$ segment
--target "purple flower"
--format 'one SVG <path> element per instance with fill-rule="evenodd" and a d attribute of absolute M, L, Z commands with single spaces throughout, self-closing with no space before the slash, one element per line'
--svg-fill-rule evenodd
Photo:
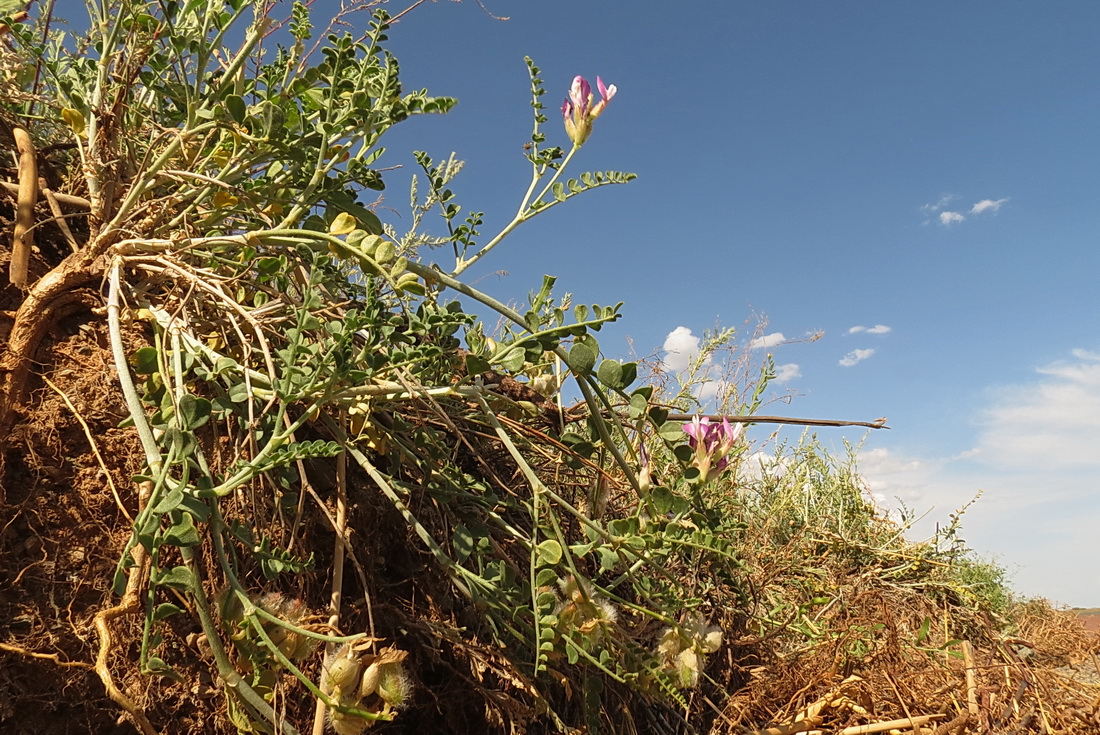
<path fill-rule="evenodd" d="M 617 92 L 615 85 L 606 86 L 601 78 L 597 76 L 597 86 L 602 99 L 593 106 L 593 95 L 591 86 L 587 80 L 580 76 L 576 76 L 563 103 L 562 110 L 565 127 L 568 135 L 576 147 L 580 147 L 587 139 L 591 132 L 592 123 L 603 111 L 608 103 Z"/>
<path fill-rule="evenodd" d="M 711 422 L 709 418 L 695 416 L 690 423 L 683 424 L 683 430 L 688 436 L 689 445 L 696 452 L 691 465 L 698 468 L 703 478 L 711 479 L 729 465 L 729 454 L 742 434 L 742 425 L 733 425 L 724 417 L 721 424 Z"/>

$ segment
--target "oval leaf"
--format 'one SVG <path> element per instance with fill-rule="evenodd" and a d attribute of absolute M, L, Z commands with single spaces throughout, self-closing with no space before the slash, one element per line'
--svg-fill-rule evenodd
<path fill-rule="evenodd" d="M 573 344 L 569 352 L 569 366 L 576 372 L 580 374 L 585 374 L 591 372 L 595 364 L 597 356 L 595 350 L 591 346 L 584 342 L 578 342 Z"/>
<path fill-rule="evenodd" d="M 561 561 L 563 553 L 562 547 L 557 540 L 549 539 L 537 545 L 538 561 L 541 566 L 550 566 L 558 564 Z"/>
<path fill-rule="evenodd" d="M 142 347 L 133 354 L 132 360 L 135 372 L 139 374 L 152 374 L 159 371 L 158 353 L 156 349 L 152 347 Z"/>
<path fill-rule="evenodd" d="M 358 223 L 354 217 L 346 212 L 339 212 L 330 224 L 328 230 L 330 235 L 346 235 L 357 229 Z"/>
<path fill-rule="evenodd" d="M 623 376 L 623 365 L 616 360 L 612 359 L 606 359 L 601 363 L 597 372 L 597 379 L 606 386 L 613 389 L 620 389 L 624 387 Z"/>

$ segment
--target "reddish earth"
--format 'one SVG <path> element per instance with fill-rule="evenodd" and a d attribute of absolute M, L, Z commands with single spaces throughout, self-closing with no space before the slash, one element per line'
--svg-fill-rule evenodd
<path fill-rule="evenodd" d="M 1094 611 L 1090 611 L 1088 612 L 1083 612 L 1078 615 L 1079 619 L 1087 630 L 1094 632 L 1100 632 L 1100 612 Z"/>

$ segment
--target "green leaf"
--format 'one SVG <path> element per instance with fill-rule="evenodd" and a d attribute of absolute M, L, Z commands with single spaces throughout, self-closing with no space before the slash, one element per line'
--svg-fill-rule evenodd
<path fill-rule="evenodd" d="M 172 603 L 161 603 L 155 608 L 153 615 L 153 620 L 158 621 L 166 619 L 183 611 L 180 607 Z"/>
<path fill-rule="evenodd" d="M 384 265 L 393 260 L 396 254 L 396 248 L 394 244 L 386 239 L 378 243 L 374 258 L 378 263 Z"/>
<path fill-rule="evenodd" d="M 607 546 L 602 546 L 597 549 L 600 557 L 600 569 L 601 573 L 609 571 L 615 568 L 620 561 L 618 554 Z"/>
<path fill-rule="evenodd" d="M 586 342 L 576 342 L 572 346 L 569 352 L 569 357 L 568 361 L 571 368 L 579 374 L 586 374 L 590 372 L 594 366 L 597 358 L 596 350 Z"/>
<path fill-rule="evenodd" d="M 920 645 L 927 637 L 930 631 L 931 619 L 927 617 L 922 620 L 922 624 L 918 632 L 916 640 L 916 645 Z"/>
<path fill-rule="evenodd" d="M 246 106 L 242 97 L 238 95 L 233 94 L 226 96 L 225 103 L 225 107 L 233 121 L 239 124 L 244 122 L 246 114 Z"/>
<path fill-rule="evenodd" d="M 622 363 L 622 388 L 624 389 L 635 381 L 637 377 L 637 369 L 638 367 L 636 362 Z"/>
<path fill-rule="evenodd" d="M 553 584 L 556 580 L 558 576 L 556 570 L 549 568 L 543 568 L 536 574 L 535 583 L 535 587 L 544 587 Z"/>
<path fill-rule="evenodd" d="M 227 392 L 229 399 L 234 403 L 241 403 L 247 401 L 251 396 L 248 386 L 243 382 L 232 384 Z"/>
<path fill-rule="evenodd" d="M 210 419 L 211 405 L 209 400 L 197 397 L 191 394 L 184 394 L 179 401 L 179 416 L 181 428 L 192 431 L 204 425 Z"/>
<path fill-rule="evenodd" d="M 561 561 L 563 554 L 563 550 L 561 545 L 557 540 L 549 539 L 537 545 L 538 562 L 540 566 L 552 566 L 557 564 Z"/>
<path fill-rule="evenodd" d="M 488 361 L 481 357 L 473 354 L 467 354 L 465 359 L 467 374 L 471 376 L 476 375 L 490 371 L 491 367 Z"/>
<path fill-rule="evenodd" d="M 646 396 L 637 394 L 631 395 L 628 411 L 629 417 L 636 420 L 645 414 L 648 404 Z"/>
<path fill-rule="evenodd" d="M 426 295 L 426 288 L 420 281 L 418 276 L 414 273 L 405 273 L 395 281 L 395 290 L 399 293 L 409 293 L 419 295 Z"/>
<path fill-rule="evenodd" d="M 188 547 L 195 546 L 201 543 L 201 539 L 192 517 L 186 513 L 181 513 L 179 520 L 175 521 L 172 526 L 168 528 L 163 537 L 164 543 L 180 547 Z"/>
<path fill-rule="evenodd" d="M 147 660 L 142 673 L 148 675 L 150 674 L 164 676 L 178 681 L 182 681 L 182 676 L 165 662 L 162 658 L 151 656 Z"/>
<path fill-rule="evenodd" d="M 191 586 L 194 579 L 190 570 L 185 566 L 176 566 L 159 574 L 155 580 L 156 585 L 164 586 L 183 591 L 188 590 Z"/>
<path fill-rule="evenodd" d="M 158 372 L 159 368 L 158 355 L 158 351 L 152 347 L 142 347 L 133 354 L 132 359 L 135 372 L 139 374 L 150 374 Z"/>
<path fill-rule="evenodd" d="M 625 385 L 623 381 L 623 365 L 616 360 L 612 359 L 605 359 L 600 365 L 597 372 L 597 379 L 606 386 L 613 389 L 622 389 Z"/>
<path fill-rule="evenodd" d="M 475 546 L 475 540 L 471 532 L 465 525 L 460 523 L 455 526 L 452 536 L 452 545 L 455 551 L 455 561 L 460 563 L 466 560 L 474 550 Z"/>
<path fill-rule="evenodd" d="M 182 489 L 178 488 L 173 488 L 161 499 L 157 502 L 155 506 L 151 509 L 153 513 L 160 515 L 176 510 L 184 499 L 184 495 Z"/>
<path fill-rule="evenodd" d="M 513 347 L 506 352 L 503 357 L 498 360 L 499 364 L 506 370 L 510 372 L 517 372 L 522 369 L 525 361 L 525 355 L 524 350 L 517 347 Z"/>
<path fill-rule="evenodd" d="M 685 436 L 680 422 L 669 421 L 662 424 L 658 431 L 658 435 L 663 439 L 670 442 L 682 441 Z"/>
<path fill-rule="evenodd" d="M 689 506 L 688 501 L 677 495 L 667 488 L 662 486 L 658 486 L 653 489 L 650 497 L 655 509 L 662 515 L 670 513 L 679 514 L 687 510 Z"/>

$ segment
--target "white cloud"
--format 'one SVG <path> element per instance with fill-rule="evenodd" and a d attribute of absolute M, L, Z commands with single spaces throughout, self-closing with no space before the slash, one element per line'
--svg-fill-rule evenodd
<path fill-rule="evenodd" d="M 922 205 L 920 209 L 926 213 L 932 213 L 940 211 L 953 201 L 958 198 L 956 195 L 946 194 L 941 197 L 937 202 Z"/>
<path fill-rule="evenodd" d="M 750 349 L 769 348 L 784 343 L 788 341 L 782 332 L 776 332 L 769 334 L 763 335 L 750 341 L 749 346 Z"/>
<path fill-rule="evenodd" d="M 929 496 L 930 477 L 937 467 L 937 463 L 897 454 L 884 447 L 861 451 L 859 455 L 859 470 L 875 500 L 886 510 L 897 509 L 898 502 L 919 513 L 927 509 L 930 505 L 939 506 L 941 498 Z"/>
<path fill-rule="evenodd" d="M 694 394 L 697 399 L 704 402 L 722 396 L 727 393 L 731 385 L 729 381 L 721 379 L 708 378 L 694 389 Z"/>
<path fill-rule="evenodd" d="M 787 472 L 790 458 L 760 451 L 755 451 L 742 459 L 738 464 L 739 479 L 746 482 L 759 481 L 766 479 L 777 481 L 783 478 Z"/>
<path fill-rule="evenodd" d="M 776 367 L 776 375 L 772 382 L 779 383 L 785 383 L 802 376 L 799 365 L 794 363 L 788 363 Z"/>
<path fill-rule="evenodd" d="M 892 328 L 888 326 L 880 324 L 874 326 L 869 328 L 864 326 L 853 326 L 848 330 L 848 334 L 864 333 L 871 334 L 885 334 L 891 332 Z"/>
<path fill-rule="evenodd" d="M 1058 362 L 1036 369 L 1041 378 L 1028 384 L 1003 387 L 994 391 L 992 403 L 984 413 L 978 446 L 984 461 L 1008 467 L 1027 468 L 1047 467 L 1053 472 L 1061 468 L 1080 467 L 1100 468 L 1100 376 L 1100 354 L 1074 349 L 1071 360 Z"/>
<path fill-rule="evenodd" d="M 970 211 L 971 214 L 980 214 L 989 211 L 996 212 L 1004 203 L 1008 201 L 1008 198 L 1004 198 L 996 200 L 985 199 L 978 202 L 973 205 Z"/>
<path fill-rule="evenodd" d="M 666 354 L 661 364 L 661 369 L 666 372 L 685 373 L 699 358 L 701 350 L 701 340 L 689 328 L 681 326 L 671 331 L 666 337 L 662 347 Z M 704 402 L 724 395 L 731 387 L 730 382 L 720 377 L 721 367 L 714 363 L 711 355 L 707 355 L 700 365 L 695 377 L 698 382 L 693 388 L 693 393 L 697 399 Z"/>
<path fill-rule="evenodd" d="M 876 349 L 857 349 L 850 352 L 841 359 L 838 364 L 845 367 L 850 367 L 870 357 L 875 353 Z"/>
<path fill-rule="evenodd" d="M 662 368 L 667 371 L 674 372 L 679 372 L 687 369 L 700 353 L 700 338 L 695 336 L 689 328 L 681 326 L 676 328 L 667 335 L 662 348 L 666 353 L 662 363 Z"/>
<path fill-rule="evenodd" d="M 960 213 L 952 211 L 944 211 L 939 213 L 939 220 L 942 225 L 949 226 L 965 220 L 965 217 Z"/>
<path fill-rule="evenodd" d="M 969 547 L 1009 570 L 1014 588 L 1022 595 L 1044 596 L 1061 603 L 1093 607 L 1100 599 L 1100 572 L 1070 561 L 1100 556 L 1100 534 L 1095 533 L 1095 519 L 1100 516 L 1100 358 L 1099 352 L 1077 349 L 1066 359 L 1037 368 L 1033 381 L 993 389 L 987 395 L 973 446 L 941 458 L 912 456 L 903 450 L 865 449 L 860 453 L 860 470 L 874 494 L 898 499 L 917 514 L 927 514 L 908 536 L 923 539 L 949 522 L 948 514 L 966 505 L 981 489 L 983 496 L 963 517 L 963 536 Z M 877 433 L 868 442 L 879 441 Z"/>

